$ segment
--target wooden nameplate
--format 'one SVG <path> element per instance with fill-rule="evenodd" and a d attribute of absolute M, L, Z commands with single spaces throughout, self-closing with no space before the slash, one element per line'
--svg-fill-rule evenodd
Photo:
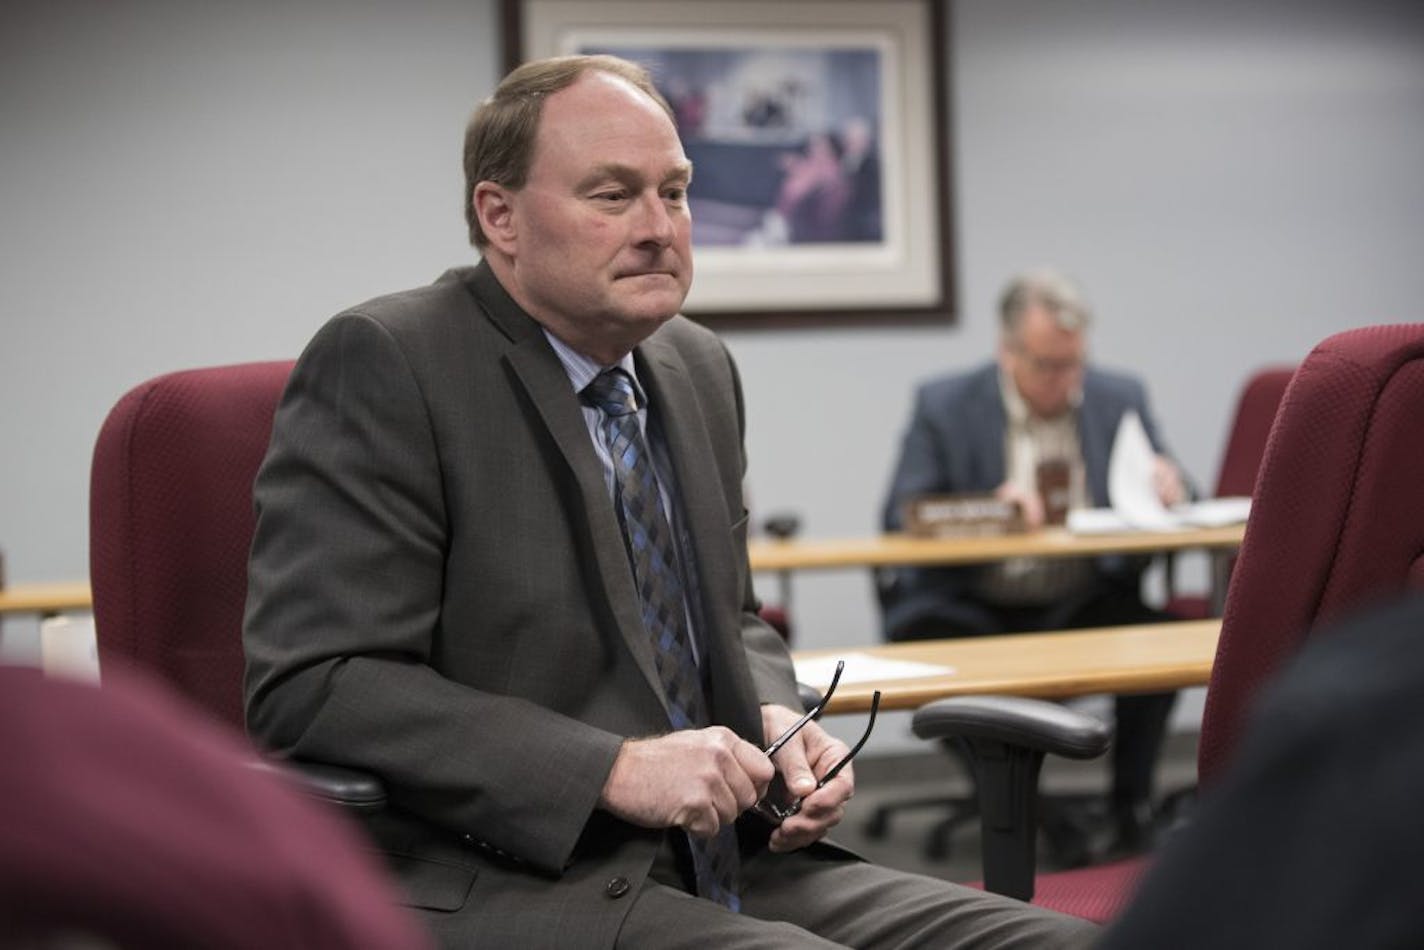
<path fill-rule="evenodd" d="M 1019 505 L 1015 502 L 1000 499 L 991 493 L 960 493 L 956 494 L 920 496 L 906 502 L 902 510 L 903 522 L 907 533 L 921 537 L 958 537 L 999 535 L 1024 531 L 1025 525 Z"/>

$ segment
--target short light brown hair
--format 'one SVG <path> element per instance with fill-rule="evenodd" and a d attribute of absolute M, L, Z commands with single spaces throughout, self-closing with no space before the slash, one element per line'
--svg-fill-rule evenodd
<path fill-rule="evenodd" d="M 650 97 L 672 120 L 673 110 L 655 86 L 648 71 L 640 65 L 618 57 L 600 54 L 554 57 L 528 62 L 516 68 L 503 79 L 492 95 L 477 107 L 466 128 L 463 159 L 465 178 L 464 210 L 471 244 L 481 249 L 488 244 L 473 205 L 474 189 L 480 181 L 490 181 L 515 191 L 524 185 L 530 170 L 544 99 L 572 84 L 587 71 L 601 71 L 620 77 Z"/>

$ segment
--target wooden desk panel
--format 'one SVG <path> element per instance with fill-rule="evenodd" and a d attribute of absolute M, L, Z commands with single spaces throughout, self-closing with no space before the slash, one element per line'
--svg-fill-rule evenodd
<path fill-rule="evenodd" d="M 1179 531 L 1091 535 L 1074 535 L 1062 529 L 984 537 L 928 539 L 897 535 L 845 539 L 770 541 L 760 540 L 749 543 L 750 566 L 756 571 L 787 571 L 817 569 L 845 569 L 897 565 L 949 565 L 981 563 L 1022 556 L 1057 557 L 1149 553 L 1189 549 L 1230 550 L 1239 547 L 1244 531 L 1244 524 L 1230 527 Z M 91 593 L 88 581 L 75 581 L 16 585 L 0 589 L 0 613 L 51 613 L 92 609 Z"/>
<path fill-rule="evenodd" d="M 30 613 L 47 615 L 68 611 L 86 611 L 92 608 L 92 597 L 89 582 L 81 581 L 14 585 L 0 589 L 0 615 Z"/>
<path fill-rule="evenodd" d="M 993 693 L 1046 698 L 1063 698 L 1099 693 L 1147 692 L 1205 685 L 1209 679 L 1220 631 L 1220 619 L 1054 632 L 908 642 L 864 647 L 792 651 L 794 658 L 836 657 L 859 652 L 887 659 L 915 661 L 953 667 L 955 672 L 941 676 L 859 683 L 840 683 L 827 709 L 831 713 L 868 712 L 872 691 L 881 690 L 881 709 L 914 709 L 928 702 L 951 696 Z"/>
<path fill-rule="evenodd" d="M 1064 557 L 1115 554 L 1149 554 L 1190 549 L 1229 550 L 1239 547 L 1244 534 L 1244 523 L 1223 527 L 1161 532 L 1138 532 L 1111 534 L 1073 534 L 1062 528 L 991 536 L 954 538 L 922 538 L 893 534 L 863 538 L 812 540 L 756 540 L 748 546 L 751 568 L 756 571 L 779 571 L 860 568 L 899 565 L 956 565 L 991 562 L 1014 557 Z"/>

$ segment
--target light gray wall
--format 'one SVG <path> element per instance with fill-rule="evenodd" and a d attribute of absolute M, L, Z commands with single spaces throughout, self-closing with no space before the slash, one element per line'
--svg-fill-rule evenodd
<path fill-rule="evenodd" d="M 424 283 L 470 256 L 463 225 L 460 155 L 465 118 L 498 79 L 496 6 L 492 0 L 225 2 L 218 0 L 22 0 L 7 4 L 0 39 L 0 444 L 0 542 L 12 581 L 67 579 L 87 574 L 87 478 L 94 437 L 107 410 L 126 389 L 159 372 L 204 365 L 294 356 L 325 318 L 351 303 L 396 288 Z M 23 650 L 34 625 L 13 618 L 5 624 L 10 648 Z"/>
<path fill-rule="evenodd" d="M 1229 2 L 1143 3 L 1132 0 L 959 0 L 952 21 L 954 137 L 962 323 L 957 327 L 735 337 L 732 342 L 747 380 L 755 499 L 761 509 L 798 508 L 812 536 L 870 532 L 907 415 L 913 381 L 983 359 L 995 345 L 993 302 L 1006 276 L 1026 264 L 1056 262 L 1081 278 L 1099 314 L 1092 347 L 1100 361 L 1141 371 L 1173 448 L 1202 484 L 1212 485 L 1237 386 L 1255 365 L 1298 360 L 1322 336 L 1359 324 L 1424 318 L 1424 6 L 1400 3 Z M 842 643 L 856 643 L 876 621 L 866 586 L 827 574 L 801 578 L 796 587 L 799 629 Z"/>
<path fill-rule="evenodd" d="M 1094 355 L 1147 376 L 1161 421 L 1186 467 L 1210 485 L 1237 384 L 1257 364 L 1297 360 L 1323 335 L 1358 324 L 1424 318 L 1424 187 L 1424 8 L 1409 2 L 1048 0 L 959 0 L 951 18 L 954 166 L 962 321 L 958 325 L 728 334 L 742 366 L 750 404 L 751 491 L 758 511 L 797 510 L 811 537 L 871 532 L 916 379 L 981 360 L 993 347 L 992 301 L 1006 275 L 1027 264 L 1057 262 L 1080 277 L 1099 311 Z M 497 24 L 493 0 L 263 3 L 30 1 L 9 5 L 0 39 L 0 321 L 0 538 L 13 580 L 67 579 L 86 573 L 87 458 L 104 411 L 133 383 L 171 368 L 294 355 L 324 317 L 366 296 L 423 282 L 469 257 L 460 216 L 459 144 L 465 115 L 497 79 Z M 848 646 L 875 639 L 876 620 L 867 580 L 852 573 L 801 576 L 794 603 L 800 645 Z"/>

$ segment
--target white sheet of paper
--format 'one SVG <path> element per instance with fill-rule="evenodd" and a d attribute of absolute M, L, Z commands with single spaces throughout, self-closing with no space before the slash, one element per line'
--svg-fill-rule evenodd
<path fill-rule="evenodd" d="M 839 683 L 846 684 L 895 679 L 909 679 L 952 674 L 956 671 L 953 667 L 912 661 L 886 660 L 867 653 L 851 651 L 840 655 L 797 660 L 795 666 L 797 680 L 811 686 L 824 688 L 831 680 L 838 660 L 845 660 L 845 667 Z"/>
<path fill-rule="evenodd" d="M 1176 528 L 1212 528 L 1245 523 L 1249 515 L 1251 498 L 1231 496 L 1177 505 L 1168 510 Z M 1143 530 L 1110 507 L 1090 509 L 1074 509 L 1068 513 L 1066 527 L 1071 533 L 1084 535 L 1121 533 Z"/>
<path fill-rule="evenodd" d="M 1181 526 L 1181 521 L 1162 504 L 1153 485 L 1152 476 L 1156 455 L 1136 411 L 1128 411 L 1121 419 L 1114 440 L 1109 462 L 1108 490 L 1111 507 L 1129 526 L 1141 530 L 1171 530 Z"/>
<path fill-rule="evenodd" d="M 1218 527 L 1243 523 L 1248 519 L 1251 503 L 1250 496 L 1229 496 L 1209 499 L 1174 507 L 1173 512 L 1186 524 L 1199 527 Z"/>
<path fill-rule="evenodd" d="M 1250 497 L 1228 497 L 1181 504 L 1169 509 L 1163 506 L 1152 483 L 1155 454 L 1137 412 L 1129 411 L 1122 418 L 1115 436 L 1109 462 L 1108 481 L 1110 508 L 1073 510 L 1068 513 L 1067 527 L 1070 532 L 1081 534 L 1098 534 L 1131 531 L 1165 531 L 1193 527 L 1217 527 L 1245 522 L 1250 506 Z"/>
<path fill-rule="evenodd" d="M 1068 512 L 1066 526 L 1069 532 L 1076 534 L 1107 534 L 1120 533 L 1136 530 L 1124 518 L 1111 508 L 1095 508 L 1093 509 L 1073 509 Z"/>

